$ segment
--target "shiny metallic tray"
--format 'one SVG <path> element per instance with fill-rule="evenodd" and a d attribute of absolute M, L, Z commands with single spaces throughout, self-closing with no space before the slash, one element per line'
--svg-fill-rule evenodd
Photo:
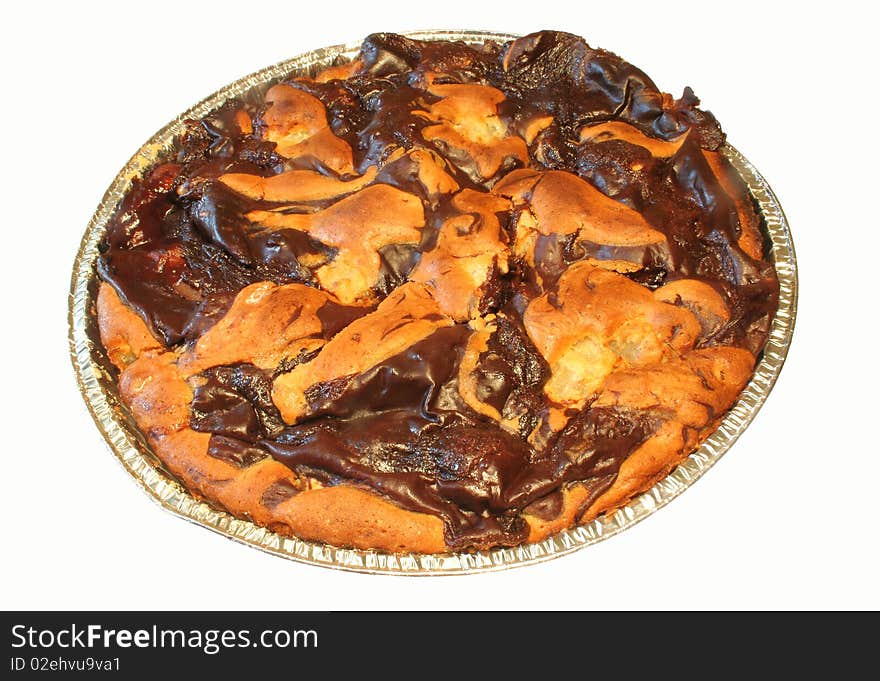
<path fill-rule="evenodd" d="M 722 149 L 749 188 L 763 216 L 780 284 L 779 306 L 764 353 L 750 382 L 714 433 L 699 448 L 662 480 L 613 514 L 556 534 L 542 542 L 478 552 L 437 554 L 390 554 L 377 551 L 346 549 L 282 536 L 196 499 L 167 472 L 120 401 L 115 373 L 99 341 L 94 303 L 98 285 L 96 266 L 99 243 L 118 203 L 133 181 L 176 148 L 186 120 L 202 118 L 221 106 L 227 99 L 261 93 L 286 76 L 314 74 L 340 56 L 354 57 L 361 42 L 317 49 L 251 74 L 219 90 L 173 120 L 146 142 L 116 176 L 88 225 L 74 264 L 69 303 L 70 351 L 80 390 L 91 414 L 114 455 L 136 481 L 163 508 L 183 518 L 252 547 L 296 561 L 338 569 L 370 573 L 413 575 L 466 574 L 526 565 L 560 557 L 617 534 L 660 509 L 700 478 L 730 447 L 749 424 L 769 394 L 782 368 L 793 332 L 797 299 L 797 266 L 790 230 L 781 206 L 769 186 L 754 166 L 729 144 Z M 410 37 L 478 43 L 487 40 L 505 42 L 518 36 L 493 32 L 436 30 L 407 33 Z"/>

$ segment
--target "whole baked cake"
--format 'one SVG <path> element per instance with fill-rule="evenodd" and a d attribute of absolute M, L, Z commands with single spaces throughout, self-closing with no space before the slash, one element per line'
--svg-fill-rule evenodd
<path fill-rule="evenodd" d="M 721 152 L 725 134 L 688 88 L 679 100 L 661 92 L 641 70 L 571 34 L 543 31 L 504 44 L 418 41 L 390 33 L 369 36 L 356 57 L 308 77 L 291 77 L 243 101 L 230 101 L 206 119 L 189 121 L 177 153 L 135 183 L 119 207 L 102 243 L 96 311 L 103 345 L 118 370 L 120 396 L 164 465 L 196 496 L 277 532 L 340 546 L 411 552 L 464 551 L 532 542 L 620 507 L 661 479 L 712 432 L 752 375 L 777 305 L 778 281 L 751 197 Z"/>

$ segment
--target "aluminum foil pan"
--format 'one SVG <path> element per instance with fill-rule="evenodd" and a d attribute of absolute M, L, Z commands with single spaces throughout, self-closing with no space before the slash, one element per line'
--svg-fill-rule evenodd
<path fill-rule="evenodd" d="M 391 554 L 375 551 L 346 549 L 284 537 L 197 500 L 164 469 L 120 401 L 112 367 L 99 341 L 94 303 L 98 285 L 96 270 L 99 245 L 116 205 L 136 179 L 177 146 L 186 119 L 202 118 L 231 98 L 259 95 L 285 76 L 314 74 L 340 56 L 354 57 L 361 42 L 315 50 L 256 72 L 223 88 L 174 119 L 142 146 L 115 178 L 88 225 L 74 264 L 69 304 L 70 350 L 81 393 L 96 423 L 117 459 L 140 485 L 163 508 L 183 518 L 245 544 L 296 561 L 338 569 L 378 574 L 427 575 L 464 574 L 528 565 L 565 555 L 622 532 L 667 504 L 702 476 L 730 447 L 749 424 L 769 394 L 784 363 L 794 327 L 797 296 L 797 274 L 795 254 L 789 227 L 778 200 L 757 169 L 729 144 L 722 150 L 746 183 L 762 213 L 772 248 L 780 285 L 779 306 L 764 353 L 753 376 L 737 402 L 706 442 L 660 482 L 613 514 L 557 534 L 539 543 L 470 553 L 428 554 Z M 412 37 L 473 42 L 512 40 L 517 36 L 493 32 L 436 30 L 408 33 Z"/>

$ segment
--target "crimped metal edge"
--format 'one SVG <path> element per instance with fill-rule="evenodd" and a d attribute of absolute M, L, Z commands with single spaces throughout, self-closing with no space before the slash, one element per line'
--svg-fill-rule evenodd
<path fill-rule="evenodd" d="M 265 89 L 287 75 L 313 73 L 340 55 L 354 57 L 361 43 L 357 42 L 317 49 L 250 74 L 217 91 L 170 122 L 141 147 L 114 179 L 89 223 L 74 262 L 69 301 L 69 334 L 70 352 L 79 388 L 87 407 L 113 454 L 150 497 L 170 512 L 227 537 L 275 555 L 313 565 L 364 573 L 420 576 L 466 574 L 506 569 L 541 562 L 563 556 L 619 533 L 657 511 L 687 489 L 724 455 L 761 408 L 782 369 L 794 330 L 798 286 L 796 257 L 788 222 L 773 191 L 754 166 L 728 143 L 722 151 L 745 181 L 765 221 L 780 285 L 779 305 L 765 350 L 748 385 L 716 430 L 701 447 L 652 488 L 612 514 L 529 545 L 468 553 L 428 554 L 390 554 L 377 551 L 346 549 L 282 536 L 195 499 L 159 462 L 120 401 L 113 369 L 99 341 L 94 306 L 97 285 L 96 264 L 99 244 L 114 210 L 132 182 L 177 145 L 185 120 L 203 117 L 230 98 Z M 406 33 L 411 37 L 476 43 L 491 40 L 502 42 L 518 37 L 511 34 L 482 31 L 432 30 Z"/>

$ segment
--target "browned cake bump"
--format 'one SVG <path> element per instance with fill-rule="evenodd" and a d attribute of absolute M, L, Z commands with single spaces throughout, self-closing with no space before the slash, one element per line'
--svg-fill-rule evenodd
<path fill-rule="evenodd" d="M 676 101 L 628 63 L 569 34 L 544 31 L 504 44 L 417 41 L 389 33 L 367 37 L 357 58 L 309 77 L 290 77 L 268 89 L 261 100 L 228 103 L 206 119 L 190 122 L 177 156 L 158 165 L 125 196 L 103 242 L 96 309 L 102 343 L 118 370 L 121 398 L 165 466 L 195 495 L 282 534 L 343 546 L 390 551 L 438 552 L 533 542 L 623 505 L 667 474 L 711 433 L 749 380 L 776 307 L 778 284 L 750 195 L 720 151 L 725 136 L 689 89 Z"/>

